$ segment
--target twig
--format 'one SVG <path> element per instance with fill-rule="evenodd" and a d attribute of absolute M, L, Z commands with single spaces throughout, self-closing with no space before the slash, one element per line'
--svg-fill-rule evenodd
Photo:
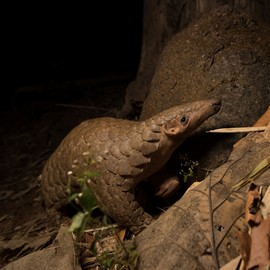
<path fill-rule="evenodd" d="M 211 229 L 212 227 L 211 233 L 212 233 L 211 237 L 212 255 L 216 268 L 217 269 L 219 269 L 219 263 L 216 246 L 215 236 L 213 215 L 214 213 L 212 207 L 212 206 L 211 187 L 211 182 L 213 174 L 214 173 L 210 174 L 209 179 L 208 199 L 209 205 L 210 223 Z"/>
<path fill-rule="evenodd" d="M 268 126 L 263 126 L 259 127 L 239 127 L 227 128 L 223 128 L 206 131 L 209 133 L 230 133 L 247 132 L 252 132 L 265 131 L 267 127 Z"/>
<path fill-rule="evenodd" d="M 66 104 L 58 103 L 54 105 L 58 106 L 71 108 L 80 109 L 96 110 L 103 111 L 113 113 L 114 111 L 115 110 L 109 109 L 108 109 L 100 107 L 88 106 L 82 105 L 78 105 Z"/>
<path fill-rule="evenodd" d="M 121 225 L 116 224 L 112 224 L 112 225 L 105 226 L 97 228 L 89 229 L 83 231 L 85 232 L 91 232 L 102 231 L 113 228 L 117 228 Z"/>

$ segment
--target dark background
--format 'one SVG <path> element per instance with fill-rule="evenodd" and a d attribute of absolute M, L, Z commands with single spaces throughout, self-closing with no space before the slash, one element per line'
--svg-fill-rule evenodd
<path fill-rule="evenodd" d="M 4 61 L 2 63 L 3 76 L 1 105 L 5 107 L 9 105 L 18 88 L 42 83 L 51 84 L 58 82 L 110 76 L 130 72 L 135 75 L 139 62 L 141 46 L 143 4 L 143 0 L 131 0 L 127 1 L 88 1 L 87 5 L 81 5 L 76 2 L 71 4 L 64 1 L 62 5 L 55 5 L 46 3 L 35 5 L 15 4 L 4 9 L 5 17 L 2 40 Z"/>

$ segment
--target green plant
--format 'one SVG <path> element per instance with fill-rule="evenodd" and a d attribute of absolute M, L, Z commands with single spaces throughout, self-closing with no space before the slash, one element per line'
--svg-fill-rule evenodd
<path fill-rule="evenodd" d="M 179 176 L 180 174 L 183 178 L 183 182 L 186 183 L 190 178 L 194 177 L 194 172 L 196 168 L 199 164 L 198 161 L 194 161 L 189 159 L 187 156 L 188 155 L 182 155 L 179 157 L 180 163 Z"/>
<path fill-rule="evenodd" d="M 90 189 L 89 189 L 87 181 L 91 178 L 98 178 L 98 173 L 92 172 L 86 172 L 88 171 L 84 172 L 83 173 L 81 177 L 77 177 L 77 181 L 80 186 L 80 192 L 73 193 L 70 187 L 69 188 L 69 201 L 72 202 L 74 201 L 78 203 L 81 209 L 72 217 L 72 221 L 70 226 L 69 227 L 68 231 L 72 232 L 75 231 L 84 231 L 87 223 L 92 221 L 92 219 L 91 215 L 94 210 L 98 208 L 98 206 L 94 195 Z"/>
<path fill-rule="evenodd" d="M 93 241 L 89 250 L 89 255 L 95 258 L 96 262 L 100 265 L 101 269 L 127 269 L 132 270 L 136 268 L 138 257 L 135 245 L 133 241 L 122 241 L 119 236 L 115 231 L 114 227 L 108 226 L 103 232 L 103 228 L 100 228 L 85 230 L 87 223 L 93 223 L 94 220 L 91 215 L 98 206 L 95 196 L 89 187 L 89 181 L 98 181 L 99 173 L 95 172 L 89 172 L 91 165 L 95 163 L 88 152 L 84 154 L 84 159 L 83 164 L 78 162 L 76 159 L 73 164 L 73 171 L 69 173 L 69 183 L 68 185 L 69 201 L 76 203 L 74 205 L 78 208 L 78 212 L 72 217 L 72 222 L 68 229 L 69 232 L 76 232 L 81 233 L 93 230 L 92 237 Z M 77 182 L 79 185 L 79 192 L 73 192 L 71 184 L 72 180 Z M 102 224 L 107 225 L 111 223 L 109 217 L 106 215 L 102 215 Z"/>
<path fill-rule="evenodd" d="M 68 172 L 69 179 L 68 186 L 69 202 L 77 208 L 77 213 L 72 217 L 72 221 L 69 227 L 68 231 L 72 232 L 77 231 L 84 231 L 87 223 L 93 221 L 91 215 L 94 210 L 98 208 L 98 205 L 95 197 L 93 193 L 89 187 L 89 181 L 98 181 L 99 176 L 98 172 L 91 171 L 90 168 L 95 164 L 95 160 L 92 158 L 91 154 L 90 149 L 82 154 L 82 159 L 74 160 L 72 166 L 72 171 Z M 74 191 L 71 184 L 74 180 L 80 186 Z"/>

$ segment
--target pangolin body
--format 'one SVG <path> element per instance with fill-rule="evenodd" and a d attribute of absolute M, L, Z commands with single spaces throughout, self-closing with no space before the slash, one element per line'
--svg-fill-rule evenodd
<path fill-rule="evenodd" d="M 174 151 L 184 140 L 190 134 L 208 118 L 219 111 L 221 102 L 213 99 L 185 104 L 171 108 L 148 119 L 140 122 L 109 118 L 98 118 L 85 121 L 73 129 L 64 139 L 45 165 L 41 177 L 41 185 L 46 207 L 58 209 L 68 203 L 68 188 L 74 189 L 78 187 L 77 177 L 84 172 L 97 172 L 99 177 L 89 177 L 88 184 L 102 210 L 119 223 L 128 227 L 134 232 L 139 231 L 152 222 L 152 216 L 145 212 L 136 199 L 134 194 L 134 190 L 137 184 L 151 176 L 161 169 L 168 160 Z"/>

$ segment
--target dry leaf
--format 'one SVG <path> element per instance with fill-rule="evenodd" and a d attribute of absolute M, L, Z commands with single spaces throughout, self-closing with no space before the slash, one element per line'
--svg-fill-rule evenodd
<path fill-rule="evenodd" d="M 123 242 L 126 235 L 126 229 L 124 229 L 126 228 L 122 229 L 118 232 L 117 233 L 118 236 L 117 237 L 119 240 Z"/>
<path fill-rule="evenodd" d="M 261 212 L 264 219 L 268 219 L 267 218 L 270 214 L 270 186 L 269 186 L 266 191 L 263 197 L 261 207 Z"/>
<path fill-rule="evenodd" d="M 247 269 L 254 269 L 252 268 L 259 265 L 259 269 L 267 269 L 266 266 L 270 267 L 269 253 L 269 249 L 270 223 L 270 217 L 267 218 L 269 219 L 262 220 L 262 222 L 257 226 L 252 227 L 251 230 L 251 243 L 250 258 Z"/>
<path fill-rule="evenodd" d="M 270 121 L 270 106 L 269 106 L 267 111 L 262 115 L 254 125 L 255 126 L 263 126 L 268 125 L 268 124 Z"/>
<path fill-rule="evenodd" d="M 249 236 L 248 231 L 244 231 L 246 232 L 240 232 L 238 236 L 241 244 L 241 257 L 244 263 L 245 268 L 248 263 L 250 257 L 251 239 L 250 234 Z"/>
<path fill-rule="evenodd" d="M 239 238 L 241 243 L 241 255 L 243 264 L 243 269 L 254 269 L 256 266 L 259 269 L 269 269 L 266 267 L 270 267 L 270 217 L 269 213 L 270 203 L 269 196 L 270 198 L 270 189 L 269 187 L 263 197 L 263 188 L 255 185 L 256 184 L 251 184 L 250 189 L 247 195 L 247 199 L 245 209 L 245 217 L 246 221 L 250 226 L 249 235 L 246 231 L 239 234 Z M 266 213 L 263 216 L 261 211 L 263 208 Z M 258 173 L 254 170 L 252 171 L 253 175 Z"/>
<path fill-rule="evenodd" d="M 261 199 L 260 188 L 254 184 L 251 184 L 250 189 L 247 195 L 247 199 L 245 209 L 245 218 L 247 223 L 251 226 L 259 224 L 262 220 L 262 216 L 260 211 Z"/>

